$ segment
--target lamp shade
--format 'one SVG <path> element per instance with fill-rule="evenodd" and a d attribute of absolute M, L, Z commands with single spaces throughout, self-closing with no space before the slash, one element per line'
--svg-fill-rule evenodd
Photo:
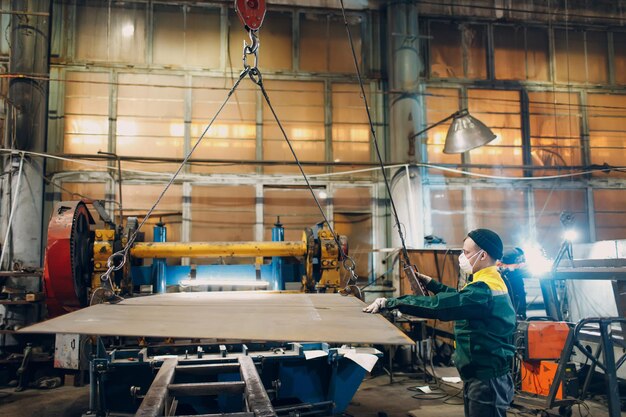
<path fill-rule="evenodd" d="M 463 153 L 475 148 L 482 146 L 494 140 L 496 136 L 488 127 L 478 120 L 470 115 L 467 110 L 462 110 L 454 115 L 452 123 L 448 131 L 443 152 L 449 154 Z"/>

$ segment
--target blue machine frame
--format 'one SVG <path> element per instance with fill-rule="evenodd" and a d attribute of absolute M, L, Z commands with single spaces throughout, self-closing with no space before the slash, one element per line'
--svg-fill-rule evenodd
<path fill-rule="evenodd" d="M 149 389 L 161 364 L 168 358 L 176 358 L 179 364 L 194 365 L 235 363 L 241 355 L 250 357 L 256 365 L 263 385 L 271 400 L 277 415 L 288 415 L 295 410 L 305 409 L 313 415 L 325 416 L 338 414 L 344 411 L 364 378 L 366 370 L 353 361 L 347 358 L 336 348 L 331 348 L 325 343 L 254 344 L 208 345 L 163 345 L 138 349 L 124 349 L 105 352 L 103 344 L 99 342 L 97 358 L 92 359 L 90 370 L 91 389 L 90 404 L 91 411 L 99 415 L 107 413 L 135 413 L 141 402 L 141 398 Z M 242 411 L 242 395 L 228 393 L 208 396 L 177 397 L 180 411 L 189 414 L 236 413 Z M 184 374 L 176 377 L 176 383 L 241 381 L 240 371 L 226 370 L 210 376 L 210 381 L 204 376 Z M 314 359 L 306 359 L 305 352 L 312 350 L 324 351 L 323 355 Z M 380 352 L 372 348 L 356 348 L 363 353 L 371 353 L 381 356 Z"/>

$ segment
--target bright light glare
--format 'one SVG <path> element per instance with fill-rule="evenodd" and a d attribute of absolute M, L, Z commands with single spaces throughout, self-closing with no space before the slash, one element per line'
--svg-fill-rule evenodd
<path fill-rule="evenodd" d="M 318 194 L 318 195 L 321 200 L 325 200 L 328 196 L 326 192 L 324 191 L 320 191 Z"/>
<path fill-rule="evenodd" d="M 231 279 L 233 280 L 223 279 L 187 279 L 179 281 L 179 285 L 183 287 L 194 286 L 220 286 L 243 287 L 255 287 L 260 288 L 269 286 L 269 282 L 265 281 L 255 280 L 239 280 Z"/>
<path fill-rule="evenodd" d="M 134 35 L 134 31 L 135 29 L 133 24 L 131 23 L 126 23 L 122 28 L 122 35 L 127 38 L 131 37 Z"/>
<path fill-rule="evenodd" d="M 578 234 L 577 230 L 573 229 L 566 229 L 563 234 L 563 238 L 568 241 L 574 241 L 578 238 Z"/>
<path fill-rule="evenodd" d="M 527 241 L 521 247 L 524 252 L 526 260 L 526 266 L 529 272 L 534 276 L 540 276 L 545 274 L 551 270 L 552 265 L 552 261 L 548 259 L 544 251 L 537 242 Z"/>

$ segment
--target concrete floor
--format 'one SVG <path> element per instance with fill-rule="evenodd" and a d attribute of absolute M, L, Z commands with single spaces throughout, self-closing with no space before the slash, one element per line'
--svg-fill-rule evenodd
<path fill-rule="evenodd" d="M 444 398 L 440 395 L 432 394 L 430 400 L 420 400 L 412 397 L 417 393 L 411 389 L 424 385 L 424 380 L 404 377 L 396 377 L 392 385 L 387 376 L 380 376 L 375 378 L 365 379 L 347 410 L 347 414 L 356 417 L 383 417 L 386 413 L 386 417 L 464 417 L 464 412 L 462 402 L 461 384 L 442 384 L 441 387 L 448 396 Z M 573 417 L 608 417 L 607 407 L 591 402 L 587 402 L 590 412 L 583 408 L 579 411 L 576 406 L 573 410 Z M 511 416 L 534 416 L 539 414 L 528 406 L 528 412 L 524 413 L 513 407 L 507 414 Z M 516 397 L 513 403 L 523 403 L 522 398 Z M 556 408 L 552 414 L 559 416 Z M 626 416 L 626 412 L 621 412 L 622 416 Z"/>
<path fill-rule="evenodd" d="M 9 388 L 0 390 L 0 416 L 24 417 L 28 416 L 47 417 L 80 417 L 82 413 L 88 410 L 89 403 L 88 398 L 89 386 L 79 388 L 71 386 L 63 386 L 58 388 L 49 390 L 43 390 L 29 389 L 18 393 L 14 392 L 14 388 Z"/>
<path fill-rule="evenodd" d="M 442 386 L 449 397 L 429 400 L 420 400 L 411 398 L 416 392 L 409 389 L 424 385 L 423 380 L 405 377 L 396 377 L 394 383 L 390 383 L 389 378 L 385 375 L 365 380 L 346 411 L 346 416 L 365 417 L 463 417 L 463 409 L 460 393 L 461 386 Z M 17 393 L 11 388 L 0 390 L 0 416 L 24 417 L 28 416 L 49 417 L 80 417 L 88 408 L 88 387 L 75 388 L 77 387 L 64 386 L 56 389 L 48 390 L 36 390 L 32 389 Z M 606 408 L 589 401 L 590 413 L 583 409 L 574 408 L 573 417 L 609 417 Z M 533 416 L 537 413 L 521 413 L 514 409 L 509 412 L 510 416 Z M 626 411 L 621 415 L 626 416 Z"/>

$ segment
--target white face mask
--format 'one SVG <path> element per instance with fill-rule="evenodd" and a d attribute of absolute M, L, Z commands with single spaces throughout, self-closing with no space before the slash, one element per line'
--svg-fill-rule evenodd
<path fill-rule="evenodd" d="M 473 273 L 473 269 L 474 265 L 478 262 L 479 259 L 476 259 L 472 264 L 471 259 L 472 259 L 479 255 L 484 251 L 480 249 L 480 251 L 473 255 L 468 259 L 465 254 L 466 253 L 461 253 L 459 257 L 459 266 L 461 270 L 462 271 L 468 275 Z"/>

